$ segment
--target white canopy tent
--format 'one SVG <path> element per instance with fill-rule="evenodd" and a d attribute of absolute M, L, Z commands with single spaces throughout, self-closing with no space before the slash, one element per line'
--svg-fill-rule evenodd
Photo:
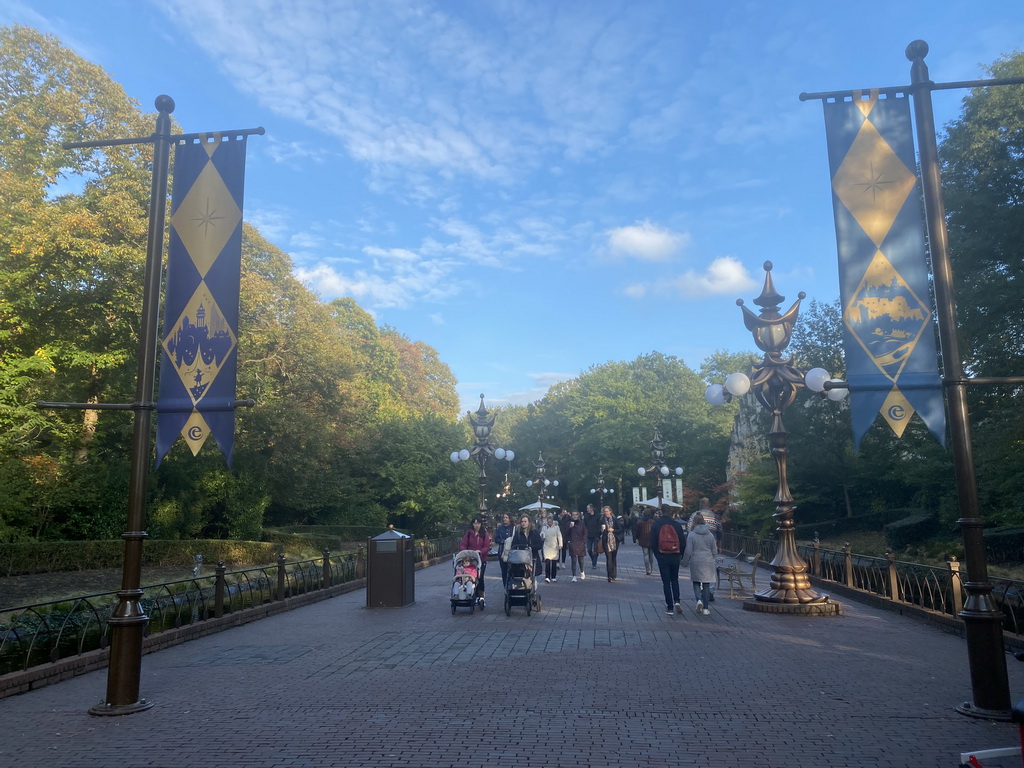
<path fill-rule="evenodd" d="M 674 508 L 682 508 L 682 505 L 664 497 L 661 502 L 662 506 Z M 638 502 L 638 505 L 644 506 L 657 507 L 658 505 L 658 498 L 653 498 Z"/>
<path fill-rule="evenodd" d="M 561 508 L 557 505 L 539 501 L 537 501 L 525 506 L 521 507 L 519 511 L 545 509 L 557 509 Z"/>

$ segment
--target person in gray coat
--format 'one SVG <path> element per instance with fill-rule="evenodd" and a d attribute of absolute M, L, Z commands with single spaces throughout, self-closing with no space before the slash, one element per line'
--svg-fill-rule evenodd
<path fill-rule="evenodd" d="M 702 515 L 699 513 L 694 516 L 694 526 L 687 538 L 681 565 L 689 568 L 696 601 L 696 612 L 709 616 L 710 584 L 715 579 L 716 559 L 718 551 L 716 540 Z"/>

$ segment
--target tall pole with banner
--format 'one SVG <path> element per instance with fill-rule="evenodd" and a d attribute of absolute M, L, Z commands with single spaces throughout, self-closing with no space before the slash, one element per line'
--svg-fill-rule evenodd
<path fill-rule="evenodd" d="M 842 283 L 858 287 L 848 294 L 844 286 L 844 335 L 848 369 L 852 358 L 863 358 L 879 370 L 849 380 L 856 443 L 874 419 L 876 411 L 863 411 L 864 404 L 879 408 L 898 435 L 915 407 L 932 432 L 942 439 L 946 428 L 941 414 L 931 405 L 945 393 L 945 415 L 948 420 L 968 578 L 964 585 L 968 597 L 959 615 L 965 625 L 973 699 L 956 707 L 961 713 L 989 719 L 1010 720 L 1010 698 L 1002 632 L 1002 615 L 992 598 L 972 450 L 971 428 L 966 393 L 968 384 L 1022 383 L 1022 378 L 970 379 L 965 376 L 957 335 L 957 322 L 931 95 L 932 91 L 1024 83 L 1024 78 L 944 83 L 931 82 L 926 64 L 927 44 L 917 39 L 905 49 L 911 63 L 911 84 L 907 86 L 799 95 L 801 100 L 821 100 L 825 103 Z M 880 101 L 898 103 L 909 96 L 913 102 L 935 303 L 935 316 L 941 352 L 941 379 L 922 369 L 912 372 L 909 381 L 902 382 L 900 363 L 914 356 L 916 347 L 906 340 L 924 339 L 932 333 L 925 303 L 915 305 L 909 297 L 921 298 L 904 271 L 888 257 L 889 229 L 904 210 L 917 208 L 913 157 L 896 164 L 890 157 L 901 153 L 889 139 L 896 133 L 909 134 L 909 118 L 897 132 L 888 131 L 893 121 L 883 113 L 876 119 L 871 114 Z M 898 332 L 903 345 L 877 353 L 856 331 L 869 310 L 874 312 L 872 327 L 890 331 L 890 347 Z M 839 108 L 846 108 L 857 122 L 856 111 L 864 117 L 846 154 L 840 153 L 842 127 L 828 116 Z M 858 242 L 871 263 L 861 278 L 848 281 L 851 271 L 844 272 L 844 262 L 857 261 Z M 887 211 L 883 200 L 895 201 L 891 192 L 902 185 L 904 199 Z M 843 167 L 847 157 L 860 157 L 860 167 Z M 919 265 L 908 270 L 926 270 L 922 242 Z M 909 229 L 899 236 L 904 241 L 916 234 Z M 856 412 L 859 405 L 865 415 L 860 424 Z M 858 198 L 851 195 L 856 187 L 862 192 Z"/>
<path fill-rule="evenodd" d="M 128 501 L 127 530 L 121 535 L 125 542 L 121 588 L 118 592 L 118 602 L 109 621 L 111 638 L 106 697 L 88 711 L 95 715 L 125 715 L 149 709 L 154 703 L 140 697 L 141 661 L 145 629 L 149 619 L 142 605 L 141 573 L 145 520 L 146 497 L 152 441 L 152 413 L 159 405 L 153 401 L 157 357 L 161 350 L 157 336 L 159 318 L 166 203 L 171 145 L 177 142 L 207 141 L 208 134 L 171 134 L 171 115 L 176 104 L 169 96 L 161 95 L 154 101 L 158 112 L 154 132 L 151 136 L 90 142 L 64 143 L 63 148 L 96 148 L 120 145 L 150 143 L 154 146 L 147 246 L 137 366 L 136 398 L 134 403 L 69 403 L 39 402 L 38 407 L 55 409 L 128 410 L 134 412 Z M 230 397 L 225 397 L 215 406 L 218 410 L 231 412 L 238 406 L 253 406 L 252 400 L 234 401 L 233 380 Z M 225 131 L 220 135 L 238 137 L 264 133 L 264 128 Z M 208 208 L 208 223 L 215 213 Z M 240 214 L 235 226 L 240 228 Z"/>

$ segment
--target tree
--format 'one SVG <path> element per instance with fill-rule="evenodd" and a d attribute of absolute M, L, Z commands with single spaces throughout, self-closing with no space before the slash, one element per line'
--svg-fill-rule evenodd
<path fill-rule="evenodd" d="M 942 166 L 943 188 L 962 353 L 966 369 L 976 376 L 1020 376 L 1024 370 L 1024 85 L 1011 85 L 973 89 L 964 100 L 962 115 L 948 125 L 939 152 Z M 1017 386 L 981 387 L 969 389 L 980 500 L 988 520 L 1018 524 L 1024 520 L 1024 475 L 1019 447 L 1024 441 L 1024 417 L 1019 403 L 1024 394 Z M 992 78 L 1024 77 L 1024 53 L 1017 52 L 999 59 L 988 69 Z"/>

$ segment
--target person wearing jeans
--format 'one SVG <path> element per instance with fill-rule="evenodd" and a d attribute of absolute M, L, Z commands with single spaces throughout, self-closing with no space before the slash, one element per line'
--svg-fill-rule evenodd
<path fill-rule="evenodd" d="M 679 569 L 682 556 L 680 552 L 661 552 L 659 545 L 660 530 L 666 525 L 671 526 L 675 529 L 681 549 L 685 546 L 686 534 L 681 523 L 676 520 L 664 514 L 653 523 L 650 536 L 651 549 L 657 561 L 662 582 L 666 606 L 666 614 L 682 613 L 679 586 Z"/>
<path fill-rule="evenodd" d="M 696 602 L 696 612 L 705 615 L 710 615 L 709 605 L 711 600 L 710 585 L 715 578 L 715 561 L 718 551 L 715 538 L 701 513 L 696 513 L 694 517 L 694 526 L 687 539 L 681 565 L 689 568 Z"/>

